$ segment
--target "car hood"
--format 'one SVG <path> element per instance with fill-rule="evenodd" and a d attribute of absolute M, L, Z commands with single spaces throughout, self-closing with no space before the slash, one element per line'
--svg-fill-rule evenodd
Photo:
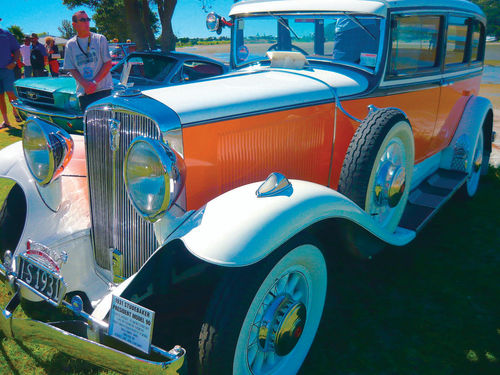
<path fill-rule="evenodd" d="M 58 78 L 44 77 L 26 78 L 15 81 L 15 87 L 24 87 L 32 89 L 41 90 L 53 93 L 57 91 L 58 92 L 70 94 L 76 94 L 76 81 L 71 77 L 67 77 L 63 76 Z"/>
<path fill-rule="evenodd" d="M 302 70 L 274 69 L 266 67 L 249 69 L 197 82 L 165 88 L 154 89 L 143 91 L 144 95 L 159 101 L 172 109 L 178 114 L 182 125 L 226 119 L 236 116 L 256 114 L 267 111 L 317 104 L 334 101 L 335 93 L 340 97 L 350 96 L 365 91 L 368 87 L 368 81 L 366 77 L 359 73 L 343 68 L 333 68 L 329 70 L 310 68 Z"/>

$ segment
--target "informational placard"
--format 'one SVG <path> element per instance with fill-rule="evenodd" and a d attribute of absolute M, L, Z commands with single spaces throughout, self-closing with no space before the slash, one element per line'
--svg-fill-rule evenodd
<path fill-rule="evenodd" d="M 150 350 L 155 312 L 118 296 L 113 296 L 111 309 L 108 334 L 113 337 L 130 345 L 137 349 L 149 354 Z"/>

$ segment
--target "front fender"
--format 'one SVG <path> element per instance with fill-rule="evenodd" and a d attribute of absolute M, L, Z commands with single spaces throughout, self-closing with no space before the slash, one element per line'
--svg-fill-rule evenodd
<path fill-rule="evenodd" d="M 261 183 L 255 183 L 243 186 L 223 194 L 209 202 L 187 219 L 174 235 L 182 241 L 187 249 L 195 256 L 209 263 L 232 267 L 246 266 L 258 262 L 291 237 L 317 222 L 332 218 L 346 219 L 357 224 L 385 242 L 394 245 L 405 245 L 415 237 L 415 232 L 400 228 L 394 233 L 390 233 L 377 225 L 367 213 L 346 197 L 334 190 L 314 183 L 290 179 L 293 189 L 289 194 L 262 198 L 258 198 L 255 193 Z"/>
<path fill-rule="evenodd" d="M 77 290 L 85 290 L 90 300 L 96 300 L 101 297 L 102 291 L 107 289 L 107 283 L 95 275 L 93 253 L 90 237 L 90 213 L 87 181 L 85 167 L 82 137 L 76 137 L 74 155 L 62 176 L 44 188 L 38 186 L 32 176 L 26 164 L 21 142 L 14 143 L 0 150 L 0 178 L 6 178 L 15 182 L 22 190 L 26 199 L 26 215 L 23 231 L 15 249 L 11 249 L 16 256 L 26 250 L 26 244 L 28 240 L 33 240 L 58 251 L 64 250 L 68 255 L 68 263 L 63 265 L 62 270 L 63 276 L 69 286 L 68 291 Z M 34 295 L 27 294 L 23 295 L 30 300 L 39 300 Z"/>

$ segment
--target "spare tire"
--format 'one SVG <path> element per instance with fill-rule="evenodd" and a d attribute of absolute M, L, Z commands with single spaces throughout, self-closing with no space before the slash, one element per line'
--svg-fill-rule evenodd
<path fill-rule="evenodd" d="M 410 123 L 406 117 L 400 110 L 393 108 L 373 109 L 359 126 L 352 139 L 347 151 L 342 168 L 339 182 L 338 191 L 349 198 L 371 215 L 378 224 L 390 232 L 394 232 L 398 225 L 405 208 L 409 193 L 409 189 L 413 172 L 415 151 L 413 135 Z"/>

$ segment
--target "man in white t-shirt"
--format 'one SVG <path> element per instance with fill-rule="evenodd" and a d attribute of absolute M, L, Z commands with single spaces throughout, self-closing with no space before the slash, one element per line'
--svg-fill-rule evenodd
<path fill-rule="evenodd" d="M 90 20 L 85 11 L 77 11 L 72 18 L 72 24 L 77 34 L 66 43 L 64 62 L 64 69 L 68 70 L 73 77 L 77 82 L 77 93 L 82 111 L 85 111 L 86 107 L 93 102 L 110 95 L 113 84 L 110 72 L 112 65 L 107 39 L 102 35 L 90 32 L 89 25 Z"/>
<path fill-rule="evenodd" d="M 24 44 L 20 47 L 20 51 L 24 68 L 24 78 L 28 78 L 32 76 L 32 68 L 30 59 L 31 51 L 31 39 L 29 35 L 26 35 L 24 40 Z"/>

